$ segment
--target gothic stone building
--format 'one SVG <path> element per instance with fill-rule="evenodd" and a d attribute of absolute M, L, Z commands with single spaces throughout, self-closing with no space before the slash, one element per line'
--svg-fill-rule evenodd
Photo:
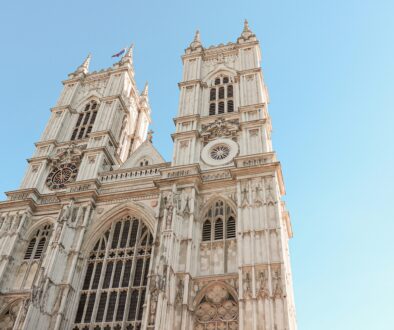
<path fill-rule="evenodd" d="M 296 325 L 288 242 L 292 234 L 289 215 L 281 198 L 285 192 L 280 165 L 271 144 L 271 123 L 267 108 L 269 100 L 261 69 L 261 54 L 258 41 L 246 22 L 243 31 L 235 43 L 203 48 L 198 32 L 182 57 L 183 69 L 173 143 L 173 159 L 167 163 L 152 144 L 152 137 L 148 129 L 151 118 L 147 84 L 140 94 L 134 79 L 132 46 L 112 68 L 88 73 L 90 56 L 63 83 L 64 87 L 41 138 L 37 143 L 20 188 L 6 193 L 8 199 L 0 203 L 0 329 L 135 330 L 139 329 L 252 330 L 295 330 Z"/>

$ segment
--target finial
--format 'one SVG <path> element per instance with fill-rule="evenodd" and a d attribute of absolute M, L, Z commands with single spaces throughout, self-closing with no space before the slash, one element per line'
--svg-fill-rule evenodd
<path fill-rule="evenodd" d="M 133 51 L 134 45 L 133 42 L 127 50 L 126 55 L 125 53 L 124 57 L 128 57 L 133 58 Z"/>
<path fill-rule="evenodd" d="M 195 37 L 194 38 L 194 42 L 200 42 L 200 34 L 199 30 L 196 30 Z"/>
<path fill-rule="evenodd" d="M 250 31 L 249 26 L 247 19 L 245 19 L 244 22 L 244 27 L 243 32 L 247 32 Z"/>
<path fill-rule="evenodd" d="M 146 82 L 143 90 L 141 94 L 141 96 L 143 96 L 147 97 L 148 95 L 148 82 Z"/>
<path fill-rule="evenodd" d="M 244 27 L 242 32 L 240 38 L 238 38 L 238 42 L 240 42 L 240 39 L 244 41 L 246 41 L 250 38 L 255 36 L 251 30 L 250 31 L 249 25 L 247 19 L 245 19 L 244 22 Z"/>
<path fill-rule="evenodd" d="M 200 36 L 200 32 L 198 29 L 195 34 L 195 36 L 192 43 L 190 44 L 190 48 L 192 51 L 202 47 Z"/>
<path fill-rule="evenodd" d="M 82 64 L 77 68 L 76 72 L 88 73 L 90 63 L 91 59 L 91 54 L 90 52 Z"/>

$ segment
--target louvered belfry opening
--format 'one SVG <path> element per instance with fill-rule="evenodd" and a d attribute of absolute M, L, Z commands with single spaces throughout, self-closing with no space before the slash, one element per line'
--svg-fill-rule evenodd
<path fill-rule="evenodd" d="M 46 244 L 49 238 L 51 232 L 52 226 L 51 224 L 47 224 L 36 230 L 34 237 L 31 238 L 27 247 L 26 252 L 25 250 L 24 260 L 37 260 L 41 258 L 46 247 Z"/>
<path fill-rule="evenodd" d="M 230 81 L 229 77 L 217 77 L 214 82 L 214 85 L 210 88 L 209 93 L 209 115 L 213 115 L 222 114 L 230 112 L 234 112 L 234 87 Z"/>
<path fill-rule="evenodd" d="M 148 276 L 153 239 L 152 235 L 141 219 L 127 216 L 112 224 L 110 229 L 100 238 L 90 253 L 75 318 L 74 330 L 110 330 L 115 329 L 140 330 Z"/>
<path fill-rule="evenodd" d="M 236 237 L 236 220 L 235 214 L 231 207 L 222 200 L 218 200 L 212 205 L 205 215 L 203 224 L 202 229 L 202 242 L 215 241 L 225 239 L 231 239 Z"/>

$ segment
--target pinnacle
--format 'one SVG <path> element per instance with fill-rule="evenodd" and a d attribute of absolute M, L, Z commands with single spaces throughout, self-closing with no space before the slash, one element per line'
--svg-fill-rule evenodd
<path fill-rule="evenodd" d="M 124 57 L 128 57 L 132 58 L 133 56 L 133 51 L 134 45 L 133 42 L 127 50 L 125 55 L 124 56 Z"/>
<path fill-rule="evenodd" d="M 146 82 L 143 90 L 141 94 L 141 96 L 148 96 L 148 82 Z"/>
<path fill-rule="evenodd" d="M 244 21 L 244 25 L 243 30 L 241 34 L 240 38 L 238 38 L 238 42 L 241 38 L 242 39 L 245 41 L 252 37 L 256 37 L 255 36 L 251 30 L 250 30 L 248 22 L 246 18 Z"/>
<path fill-rule="evenodd" d="M 91 59 L 91 54 L 90 52 L 82 64 L 77 68 L 76 72 L 82 72 L 86 74 L 88 72 Z"/>
<path fill-rule="evenodd" d="M 250 32 L 249 25 L 247 19 L 245 19 L 244 22 L 244 27 L 243 32 Z"/>
<path fill-rule="evenodd" d="M 191 50 L 195 50 L 199 48 L 202 48 L 201 40 L 200 38 L 200 34 L 199 30 L 196 30 L 196 31 L 193 41 L 190 45 Z"/>
<path fill-rule="evenodd" d="M 194 38 L 194 42 L 201 42 L 200 38 L 200 34 L 199 30 L 196 30 L 195 37 Z"/>

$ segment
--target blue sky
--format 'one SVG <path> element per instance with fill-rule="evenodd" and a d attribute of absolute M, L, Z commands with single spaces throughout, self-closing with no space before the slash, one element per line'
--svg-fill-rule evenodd
<path fill-rule="evenodd" d="M 54 105 L 61 89 L 61 81 L 80 64 L 88 52 L 92 53 L 91 71 L 112 66 L 111 55 L 134 41 L 136 81 L 141 90 L 146 79 L 150 84 L 150 97 L 153 114 L 154 143 L 166 159 L 170 161 L 172 149 L 170 135 L 174 130 L 172 119 L 176 114 L 178 94 L 177 82 L 181 79 L 181 55 L 192 39 L 196 28 L 200 29 L 204 46 L 235 41 L 241 32 L 243 19 L 248 18 L 251 28 L 261 41 L 264 77 L 270 92 L 274 147 L 282 163 L 287 192 L 285 198 L 291 215 L 295 237 L 290 241 L 298 323 L 301 330 L 393 329 L 394 318 L 392 298 L 394 291 L 393 234 L 394 230 L 393 183 L 394 156 L 393 152 L 394 40 L 394 2 L 390 1 L 162 1 L 97 1 L 7 1 L 0 4 L 1 75 L 0 82 L 1 111 L 0 134 L 2 159 L 1 163 L 0 191 L 15 190 L 19 185 L 25 170 L 25 159 L 30 157 L 49 116 L 49 108 Z"/>

